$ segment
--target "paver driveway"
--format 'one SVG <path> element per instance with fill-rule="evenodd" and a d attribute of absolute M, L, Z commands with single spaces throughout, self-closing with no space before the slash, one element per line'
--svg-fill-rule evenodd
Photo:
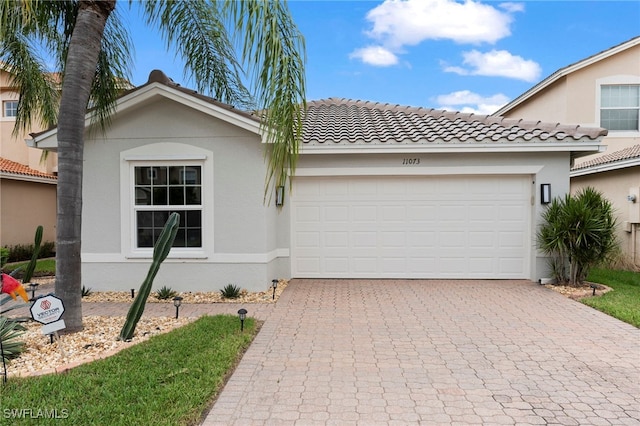
<path fill-rule="evenodd" d="M 203 425 L 300 424 L 370 425 L 377 424 L 553 424 L 576 425 L 640 424 L 640 330 L 529 281 L 341 280 L 294 280 L 287 288 L 205 420 Z"/>

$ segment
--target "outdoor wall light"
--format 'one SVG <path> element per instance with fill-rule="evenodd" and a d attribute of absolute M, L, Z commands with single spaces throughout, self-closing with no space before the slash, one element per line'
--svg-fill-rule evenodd
<path fill-rule="evenodd" d="M 541 184 L 541 204 L 549 204 L 551 201 L 551 185 L 547 183 L 545 184 Z"/>
<path fill-rule="evenodd" d="M 283 205 L 284 195 L 284 186 L 279 186 L 277 187 L 276 188 L 276 206 L 281 206 Z"/>
<path fill-rule="evenodd" d="M 273 295 L 272 299 L 275 300 L 275 296 L 276 290 L 278 284 L 278 280 L 277 279 L 273 279 L 272 281 Z"/>
<path fill-rule="evenodd" d="M 637 198 L 635 194 L 631 194 L 627 196 L 627 200 L 632 203 L 635 203 L 637 200 Z"/>
<path fill-rule="evenodd" d="M 179 313 L 179 309 L 181 305 L 183 298 L 179 296 L 177 296 L 173 298 L 173 303 L 176 308 L 176 314 L 175 318 L 178 319 Z"/>
<path fill-rule="evenodd" d="M 31 297 L 31 299 L 34 299 L 35 297 L 35 292 L 37 288 L 40 285 L 37 283 L 29 283 L 28 286 L 29 290 L 32 292 Z"/>
<path fill-rule="evenodd" d="M 241 331 L 243 331 L 244 325 L 244 321 L 246 318 L 247 310 L 243 308 L 242 308 L 236 313 L 238 313 L 241 324 Z"/>

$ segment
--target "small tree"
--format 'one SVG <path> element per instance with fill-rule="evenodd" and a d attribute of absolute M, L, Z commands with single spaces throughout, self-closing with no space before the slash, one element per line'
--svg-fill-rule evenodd
<path fill-rule="evenodd" d="M 599 192 L 593 188 L 587 187 L 574 196 L 568 194 L 563 198 L 555 198 L 542 216 L 543 222 L 537 234 L 538 243 L 541 250 L 551 256 L 551 266 L 554 277 L 559 282 L 567 282 L 574 286 L 582 284 L 592 267 L 612 255 L 617 248 L 617 242 L 615 236 L 616 221 L 611 203 Z"/>

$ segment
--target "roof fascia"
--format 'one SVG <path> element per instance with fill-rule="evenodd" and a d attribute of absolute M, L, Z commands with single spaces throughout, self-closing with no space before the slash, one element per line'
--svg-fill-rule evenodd
<path fill-rule="evenodd" d="M 527 100 L 562 78 L 572 73 L 623 51 L 640 44 L 640 36 L 606 50 L 575 63 L 567 66 L 556 71 L 546 78 L 492 114 L 494 116 L 501 116 L 510 111 Z"/>
<path fill-rule="evenodd" d="M 35 183 L 43 183 L 48 184 L 57 185 L 57 180 L 52 178 L 47 178 L 25 175 L 17 174 L 4 172 L 0 172 L 0 178 L 14 180 L 30 182 Z"/>
<path fill-rule="evenodd" d="M 335 154 L 352 153 L 356 154 L 369 153 L 479 153 L 544 152 L 564 152 L 579 153 L 578 155 L 587 155 L 604 151 L 604 147 L 600 140 L 590 141 L 567 143 L 533 143 L 521 144 L 507 143 L 485 144 L 480 143 L 472 145 L 468 143 L 463 144 L 455 143 L 450 144 L 416 145 L 351 145 L 347 146 L 338 144 L 332 147 L 325 145 L 301 146 L 300 154 Z"/>
<path fill-rule="evenodd" d="M 633 158 L 631 159 L 621 160 L 615 162 L 591 166 L 575 170 L 570 171 L 570 177 L 576 177 L 598 173 L 603 172 L 618 170 L 622 169 L 636 166 L 640 166 L 640 158 Z"/>

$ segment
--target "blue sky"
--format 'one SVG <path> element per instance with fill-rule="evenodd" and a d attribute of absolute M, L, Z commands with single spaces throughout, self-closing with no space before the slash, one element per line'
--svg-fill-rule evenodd
<path fill-rule="evenodd" d="M 314 100 L 333 97 L 489 114 L 559 69 L 640 35 L 640 1 L 473 1 L 433 0 L 343 1 L 294 0 L 288 3 L 295 21 L 306 39 L 307 55 L 307 100 Z M 165 49 L 165 45 L 154 31 L 144 25 L 135 11 L 125 13 L 125 3 L 119 5 L 131 29 L 135 48 L 132 82 L 137 85 L 145 83 L 151 69 L 161 69 L 175 81 L 187 87 L 194 85 L 183 79 L 181 62 Z"/>

